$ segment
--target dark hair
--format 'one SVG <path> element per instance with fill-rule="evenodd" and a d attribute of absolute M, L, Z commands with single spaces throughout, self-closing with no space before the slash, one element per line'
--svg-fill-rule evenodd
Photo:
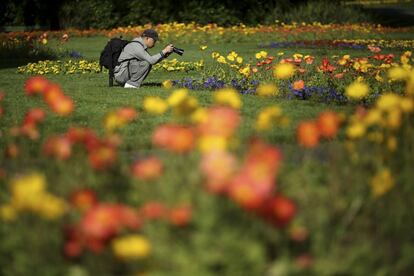
<path fill-rule="evenodd" d="M 158 33 L 155 30 L 151 29 L 147 29 L 142 33 L 142 37 L 148 37 L 152 38 L 156 41 L 157 41 L 159 36 L 158 37 Z"/>

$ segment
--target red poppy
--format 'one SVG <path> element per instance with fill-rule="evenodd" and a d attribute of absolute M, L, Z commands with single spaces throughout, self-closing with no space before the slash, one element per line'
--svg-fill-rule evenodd
<path fill-rule="evenodd" d="M 138 212 L 139 216 L 143 218 L 144 219 L 148 219 L 148 220 L 164 218 L 167 214 L 167 209 L 163 203 L 154 201 L 150 201 L 152 202 L 147 202 L 145 205 L 140 208 Z"/>
<path fill-rule="evenodd" d="M 191 220 L 192 216 L 192 209 L 188 206 L 182 206 L 180 207 L 176 207 L 170 210 L 168 216 L 169 221 L 174 225 L 177 226 L 184 226 L 188 225 Z"/>
<path fill-rule="evenodd" d="M 319 69 L 326 73 L 326 72 L 331 73 L 337 68 L 333 66 L 332 66 L 329 61 L 327 57 L 324 57 L 322 61 L 322 63 L 319 67 Z"/>
<path fill-rule="evenodd" d="M 79 189 L 71 193 L 69 200 L 72 205 L 77 208 L 83 212 L 87 211 L 90 208 L 98 204 L 98 199 L 95 191 L 92 190 L 88 188 L 82 188 L 84 189 Z"/>
<path fill-rule="evenodd" d="M 319 129 L 316 123 L 312 121 L 303 121 L 298 125 L 297 132 L 297 137 L 299 144 L 307 148 L 311 148 L 316 146 L 319 142 L 319 135 L 320 137 Z"/>
<path fill-rule="evenodd" d="M 185 153 L 191 151 L 194 147 L 195 140 L 195 136 L 193 130 L 187 127 L 172 124 L 160 125 L 154 132 L 152 139 L 152 143 L 157 146 L 167 149 L 174 152 L 181 153 Z"/>
<path fill-rule="evenodd" d="M 339 117 L 335 112 L 330 111 L 326 111 L 321 113 L 320 112 L 317 123 L 318 125 L 319 131 L 322 137 L 328 138 L 332 138 L 336 136 L 339 126 L 340 122 L 340 118 Z"/>
<path fill-rule="evenodd" d="M 288 224 L 294 217 L 297 211 L 296 205 L 293 201 L 279 193 L 271 198 L 263 204 L 261 208 L 260 213 L 267 221 L 279 227 L 282 227 Z"/>
<path fill-rule="evenodd" d="M 293 83 L 293 88 L 294 90 L 298 90 L 299 91 L 304 89 L 305 88 L 305 84 L 303 80 L 298 80 Z"/>
<path fill-rule="evenodd" d="M 70 141 L 67 137 L 63 136 L 62 137 L 54 136 L 50 136 L 46 141 L 43 147 L 43 152 L 47 155 L 53 156 L 61 160 L 65 160 L 69 158 L 71 154 L 71 151 L 72 145 Z"/>
<path fill-rule="evenodd" d="M 86 137 L 92 133 L 93 133 L 93 130 L 85 128 L 77 127 L 70 127 L 66 133 L 66 137 L 72 142 L 70 143 L 84 143 L 86 139 Z"/>
<path fill-rule="evenodd" d="M 244 208 L 248 210 L 255 210 L 259 208 L 262 204 L 264 199 L 262 193 L 257 190 L 255 186 L 251 185 L 251 179 L 245 174 L 240 174 L 235 177 L 229 185 L 228 189 L 228 193 L 229 197 L 237 203 Z"/>
<path fill-rule="evenodd" d="M 163 169 L 163 164 L 161 160 L 157 157 L 154 156 L 135 161 L 131 167 L 132 175 L 138 179 L 146 181 L 154 180 L 160 177 L 162 173 Z"/>
<path fill-rule="evenodd" d="M 27 95 L 29 96 L 37 94 L 43 94 L 45 91 L 50 82 L 45 78 L 41 76 L 35 76 L 30 78 L 25 82 L 25 86 L 24 89 Z"/>
<path fill-rule="evenodd" d="M 206 178 L 206 186 L 209 192 L 220 194 L 225 192 L 229 181 L 236 171 L 237 164 L 236 159 L 233 155 L 225 151 L 210 151 L 202 156 L 200 168 L 203 174 Z"/>
<path fill-rule="evenodd" d="M 81 255 L 83 251 L 83 241 L 82 234 L 79 228 L 75 225 L 65 225 L 63 230 L 64 238 L 65 238 L 64 253 L 65 256 L 71 258 L 77 257 Z"/>
<path fill-rule="evenodd" d="M 64 116 L 66 116 L 73 112 L 74 107 L 74 104 L 72 99 L 63 95 L 52 102 L 50 106 L 53 111 L 59 115 Z"/>
<path fill-rule="evenodd" d="M 49 105 L 52 105 L 54 102 L 60 98 L 62 98 L 64 95 L 62 88 L 61 89 L 60 85 L 54 83 L 50 83 L 46 88 L 43 94 L 43 98 L 45 102 Z"/>
<path fill-rule="evenodd" d="M 198 131 L 201 136 L 211 135 L 215 136 L 219 136 L 228 138 L 233 135 L 241 120 L 238 111 L 235 110 L 229 107 L 219 106 L 221 107 L 212 107 L 207 110 L 207 118 L 198 124 Z"/>
<path fill-rule="evenodd" d="M 104 145 L 101 145 L 96 148 L 90 151 L 89 154 L 89 161 L 92 167 L 97 170 L 102 170 L 106 169 L 114 164 L 117 158 L 117 154 L 115 149 L 113 147 Z"/>
<path fill-rule="evenodd" d="M 35 125 L 40 122 L 41 122 L 45 119 L 46 115 L 46 113 L 43 109 L 39 108 L 31 108 L 26 114 L 23 123 L 23 125 Z"/>
<path fill-rule="evenodd" d="M 121 108 L 116 111 L 118 116 L 124 120 L 124 121 L 128 122 L 134 120 L 137 116 L 137 112 L 134 108 L 128 107 L 125 107 Z"/>
<path fill-rule="evenodd" d="M 66 241 L 64 245 L 64 255 L 69 258 L 74 258 L 80 256 L 83 252 L 83 247 L 81 242 L 77 240 L 69 240 L 71 241 Z"/>
<path fill-rule="evenodd" d="M 141 226 L 141 222 L 136 212 L 132 208 L 117 204 L 99 204 L 88 209 L 81 220 L 80 229 L 86 239 L 98 241 L 104 241 L 118 234 L 124 227 L 132 230 L 137 230 Z"/>

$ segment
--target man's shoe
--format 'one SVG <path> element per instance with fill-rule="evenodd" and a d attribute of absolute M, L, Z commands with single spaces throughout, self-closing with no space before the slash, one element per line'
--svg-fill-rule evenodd
<path fill-rule="evenodd" d="M 133 88 L 137 89 L 138 87 L 131 85 L 127 83 L 125 83 L 124 88 Z"/>

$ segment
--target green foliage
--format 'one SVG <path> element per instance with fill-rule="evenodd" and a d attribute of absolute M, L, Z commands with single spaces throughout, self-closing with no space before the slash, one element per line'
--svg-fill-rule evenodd
<path fill-rule="evenodd" d="M 83 29 L 94 28 L 106 28 L 151 23 L 156 24 L 176 21 L 181 22 L 197 22 L 201 24 L 216 23 L 220 25 L 232 25 L 242 23 L 250 25 L 273 23 L 277 20 L 287 22 L 312 22 L 317 21 L 325 23 L 330 22 L 338 23 L 353 22 L 371 22 L 372 19 L 368 12 L 356 6 L 341 6 L 341 11 L 337 12 L 339 3 L 325 0 L 303 1 L 283 0 L 263 1 L 241 1 L 228 0 L 218 3 L 212 0 L 180 2 L 141 0 L 128 1 L 124 0 L 102 0 L 51 1 L 45 2 L 32 0 L 26 0 L 19 6 L 9 0 L 0 12 L 3 16 L 3 25 L 27 25 L 32 26 L 36 25 L 67 28 L 79 28 Z"/>
<path fill-rule="evenodd" d="M 311 1 L 295 7 L 275 18 L 285 22 L 320 22 L 325 24 L 328 23 L 348 23 L 369 22 L 373 22 L 371 15 L 363 9 L 357 6 L 350 6 L 344 5 L 335 1 L 323 0 Z"/>
<path fill-rule="evenodd" d="M 120 19 L 120 15 L 115 12 L 115 3 L 110 0 L 99 1 L 95 0 L 78 0 L 65 3 L 62 7 L 60 13 L 60 18 L 62 27 L 65 28 L 74 27 L 83 29 L 94 28 L 108 28 L 115 27 Z"/>

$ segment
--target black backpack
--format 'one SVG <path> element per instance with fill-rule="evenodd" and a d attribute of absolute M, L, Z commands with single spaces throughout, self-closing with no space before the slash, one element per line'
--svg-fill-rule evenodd
<path fill-rule="evenodd" d="M 106 67 L 109 71 L 109 86 L 113 86 L 114 70 L 115 66 L 118 65 L 118 59 L 123 49 L 127 44 L 131 42 L 131 41 L 124 40 L 121 38 L 112 38 L 106 45 L 100 55 L 100 59 L 99 63 L 101 67 Z"/>

